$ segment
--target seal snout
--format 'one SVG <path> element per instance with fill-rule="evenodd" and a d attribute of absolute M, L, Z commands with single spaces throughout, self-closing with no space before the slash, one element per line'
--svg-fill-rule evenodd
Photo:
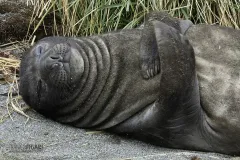
<path fill-rule="evenodd" d="M 45 62 L 45 64 L 46 68 L 50 70 L 60 68 L 64 67 L 63 66 L 63 60 L 62 56 L 58 55 L 52 55 L 48 56 Z"/>
<path fill-rule="evenodd" d="M 41 78 L 49 85 L 53 87 L 53 86 L 57 88 L 58 88 L 63 85 L 64 87 L 68 82 L 69 84 L 70 72 L 70 67 L 69 65 L 71 57 L 71 52 L 70 45 L 67 43 L 59 43 L 54 45 L 53 45 L 43 54 L 42 55 L 40 61 L 40 68 Z M 40 47 L 37 51 L 40 53 L 41 52 L 41 48 Z"/>
<path fill-rule="evenodd" d="M 66 43 L 59 43 L 61 44 L 57 44 L 49 51 L 46 61 L 46 65 L 47 65 L 46 67 L 51 70 L 54 69 L 59 69 L 64 67 L 66 70 L 65 66 L 67 65 L 64 65 L 70 62 L 71 53 L 68 51 L 70 50 L 69 48 L 70 46 Z"/>
<path fill-rule="evenodd" d="M 52 49 L 52 51 L 49 56 L 52 60 L 53 60 L 61 62 L 68 63 L 70 59 L 70 51 L 69 53 L 70 48 L 69 44 L 65 43 L 58 43 L 60 44 L 56 44 Z"/>

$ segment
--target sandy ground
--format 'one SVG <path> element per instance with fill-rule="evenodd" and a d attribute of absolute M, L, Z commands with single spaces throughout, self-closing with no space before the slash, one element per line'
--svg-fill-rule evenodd
<path fill-rule="evenodd" d="M 86 160 L 155 160 L 163 160 L 200 160 L 239 159 L 236 157 L 232 157 L 215 153 L 196 152 L 162 148 L 158 146 L 155 146 L 138 141 L 121 137 L 111 134 L 100 132 L 88 131 L 60 124 L 45 118 L 32 110 L 28 110 L 27 114 L 34 118 L 27 121 L 27 118 L 19 114 L 15 113 L 12 114 L 12 119 L 9 117 L 3 119 L 0 124 L 0 160 L 23 160 L 27 159 L 44 160 L 62 160 L 66 159 L 75 160 L 81 159 Z M 2 116 L 7 113 L 5 106 L 7 96 L 0 96 L 0 115 Z M 5 94 L 8 90 L 8 85 L 0 85 L 0 94 Z"/>

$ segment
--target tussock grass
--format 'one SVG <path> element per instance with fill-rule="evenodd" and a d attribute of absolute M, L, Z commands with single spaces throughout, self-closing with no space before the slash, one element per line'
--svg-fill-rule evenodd
<path fill-rule="evenodd" d="M 141 23 L 143 18 L 146 13 L 152 10 L 165 11 L 178 18 L 189 19 L 196 23 L 201 23 L 216 24 L 238 28 L 240 27 L 240 0 L 181 0 L 177 1 L 173 0 L 104 0 L 88 0 L 84 1 L 80 0 L 27 0 L 34 5 L 34 12 L 30 26 L 31 25 L 35 25 L 35 32 L 40 25 L 44 24 L 46 15 L 51 14 L 54 21 L 54 26 L 53 33 L 67 36 L 83 36 L 101 33 L 122 28 L 131 28 L 136 26 Z M 34 24 L 34 19 L 40 19 L 39 24 Z M 57 26 L 60 22 L 61 27 Z"/>

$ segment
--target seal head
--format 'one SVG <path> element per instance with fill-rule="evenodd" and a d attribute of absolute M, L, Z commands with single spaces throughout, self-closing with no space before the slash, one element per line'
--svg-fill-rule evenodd
<path fill-rule="evenodd" d="M 34 106 L 36 110 L 40 111 L 47 110 L 49 111 L 54 109 L 57 105 L 63 104 L 63 101 L 69 99 L 69 97 L 73 95 L 73 92 L 75 92 L 77 87 L 75 82 L 80 81 L 82 75 L 84 71 L 84 62 L 79 52 L 69 38 L 61 37 L 49 37 L 43 39 L 36 44 L 23 59 L 21 64 L 20 71 L 20 90 L 24 100 L 29 106 Z"/>

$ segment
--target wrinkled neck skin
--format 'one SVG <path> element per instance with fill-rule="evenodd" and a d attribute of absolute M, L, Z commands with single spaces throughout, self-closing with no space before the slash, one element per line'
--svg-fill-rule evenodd
<path fill-rule="evenodd" d="M 140 80 L 141 76 L 138 57 L 138 39 L 140 39 L 140 31 L 135 30 L 124 33 L 106 34 L 102 36 L 96 36 L 85 38 L 73 39 L 84 62 L 84 71 L 80 80 L 73 96 L 61 104 L 55 112 L 54 119 L 60 122 L 69 124 L 83 128 L 105 129 L 116 125 L 124 121 L 152 103 L 159 97 L 156 93 L 159 88 L 157 87 L 152 87 L 154 80 L 148 82 L 144 80 Z M 150 90 L 146 95 L 143 89 L 138 91 L 139 86 Z M 121 45 L 119 45 L 119 38 L 122 38 Z M 158 82 L 156 86 L 160 86 Z"/>
<path fill-rule="evenodd" d="M 141 78 L 141 73 L 139 67 L 139 62 L 138 49 L 141 31 L 137 30 L 133 30 L 129 31 L 124 31 L 124 33 L 120 32 L 84 38 L 78 38 L 69 40 L 75 47 L 78 51 L 79 56 L 82 57 L 84 64 L 84 69 L 81 76 L 76 83 L 70 84 L 75 88 L 70 97 L 62 100 L 52 113 L 51 111 L 50 117 L 60 122 L 70 124 L 77 127 L 84 128 L 105 129 L 116 125 L 124 121 L 149 105 L 155 102 L 158 97 L 157 93 L 159 89 L 160 81 L 159 76 L 152 80 L 148 81 Z M 74 68 L 78 67 L 76 62 Z M 155 83 L 156 78 L 159 82 Z M 147 94 L 144 90 L 148 90 Z M 47 115 L 43 111 L 42 114 Z M 138 90 L 140 86 L 142 89 Z M 76 58 L 70 58 L 74 60 Z"/>
<path fill-rule="evenodd" d="M 102 38 L 80 38 L 74 40 L 75 46 L 83 60 L 83 66 L 84 70 L 82 75 L 78 82 L 74 83 L 74 88 L 76 88 L 73 95 L 66 100 L 61 102 L 61 106 L 57 109 L 54 118 L 58 121 L 65 123 L 73 123 L 76 121 L 80 121 L 85 116 L 92 108 L 94 104 L 95 106 L 97 101 L 106 84 L 107 80 L 110 86 L 115 80 L 113 76 L 110 77 L 111 63 L 111 59 L 107 45 Z M 76 62 L 74 68 L 78 68 L 77 63 Z M 103 106 L 107 102 L 101 101 Z M 114 70 L 114 68 L 111 69 Z"/>

